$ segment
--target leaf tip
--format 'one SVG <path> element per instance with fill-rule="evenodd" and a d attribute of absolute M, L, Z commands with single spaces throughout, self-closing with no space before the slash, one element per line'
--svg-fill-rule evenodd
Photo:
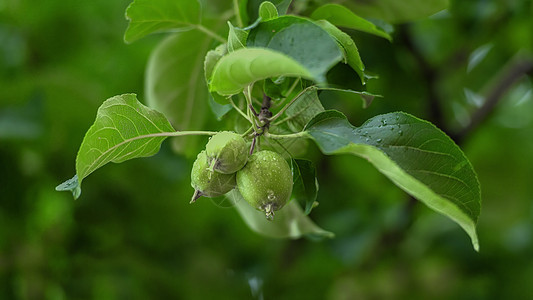
<path fill-rule="evenodd" d="M 81 194 L 81 189 L 80 182 L 79 182 L 77 174 L 74 177 L 62 183 L 55 187 L 56 192 L 57 191 L 69 191 L 72 193 L 75 200 L 79 198 Z"/>

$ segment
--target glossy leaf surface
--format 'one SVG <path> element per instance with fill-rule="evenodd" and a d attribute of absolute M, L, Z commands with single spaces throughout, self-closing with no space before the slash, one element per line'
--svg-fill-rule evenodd
<path fill-rule="evenodd" d="M 272 49 L 284 53 L 300 63 L 305 67 L 321 82 L 325 81 L 325 74 L 329 69 L 342 60 L 343 54 L 339 46 L 333 37 L 325 30 L 316 24 L 304 18 L 292 16 L 283 16 L 269 21 L 260 23 L 256 28 L 252 29 L 249 35 L 247 45 L 250 47 L 262 47 Z"/>
<path fill-rule="evenodd" d="M 306 127 L 306 131 L 315 141 L 324 154 L 351 154 L 365 158 L 399 187 L 436 211 L 454 220 L 469 234 L 475 249 L 479 249 L 478 240 L 475 228 L 480 211 L 480 191 L 478 179 L 470 163 L 458 146 L 447 136 L 433 125 L 408 114 L 399 112 L 376 116 L 359 127 L 352 126 L 343 114 L 337 111 L 326 111 L 316 116 Z"/>

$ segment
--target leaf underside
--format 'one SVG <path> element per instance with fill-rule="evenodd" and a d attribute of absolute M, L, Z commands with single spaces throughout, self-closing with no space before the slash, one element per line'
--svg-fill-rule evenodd
<path fill-rule="evenodd" d="M 236 189 L 225 195 L 234 203 L 237 210 L 245 222 L 253 231 L 266 236 L 277 238 L 290 238 L 295 239 L 307 236 L 317 238 L 333 238 L 334 234 L 319 227 L 305 214 L 297 202 L 291 201 L 284 206 L 281 210 L 275 212 L 274 219 L 271 221 L 267 220 L 264 212 L 259 211 L 250 206 L 242 197 Z"/>
<path fill-rule="evenodd" d="M 175 129 L 180 131 L 189 130 L 202 130 L 208 115 L 208 94 L 204 77 L 204 59 L 213 38 L 201 32 L 194 30 L 172 35 L 163 40 L 151 54 L 146 69 L 145 82 L 146 100 L 148 105 L 166 115 Z M 172 140 L 173 151 L 193 157 L 197 154 L 201 139 L 195 135 Z"/>
<path fill-rule="evenodd" d="M 304 67 L 296 61 L 280 52 L 261 48 L 242 48 L 232 52 L 221 58 L 215 66 L 213 72 L 210 82 L 210 91 L 217 92 L 221 95 L 233 95 L 241 92 L 245 86 L 262 79 L 279 76 L 298 77 L 313 79 L 312 74 Z"/>

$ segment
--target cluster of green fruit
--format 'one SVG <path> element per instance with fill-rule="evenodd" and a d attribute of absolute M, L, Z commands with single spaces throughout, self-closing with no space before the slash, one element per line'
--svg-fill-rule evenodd
<path fill-rule="evenodd" d="M 211 137 L 204 150 L 199 153 L 191 171 L 191 185 L 195 190 L 191 203 L 195 202 L 200 197 L 216 197 L 224 195 L 236 187 L 247 202 L 256 209 L 265 212 L 267 219 L 272 220 L 275 212 L 283 207 L 290 198 L 293 186 L 292 173 L 287 161 L 278 153 L 267 150 L 258 151 L 249 155 L 249 147 L 244 138 L 235 132 L 223 131 Z"/>

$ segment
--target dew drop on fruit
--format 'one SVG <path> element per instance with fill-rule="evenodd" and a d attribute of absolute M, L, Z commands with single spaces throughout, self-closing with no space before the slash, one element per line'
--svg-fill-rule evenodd
<path fill-rule="evenodd" d="M 268 200 L 273 201 L 276 199 L 274 192 L 275 191 L 269 190 L 267 192 L 267 196 Z"/>

